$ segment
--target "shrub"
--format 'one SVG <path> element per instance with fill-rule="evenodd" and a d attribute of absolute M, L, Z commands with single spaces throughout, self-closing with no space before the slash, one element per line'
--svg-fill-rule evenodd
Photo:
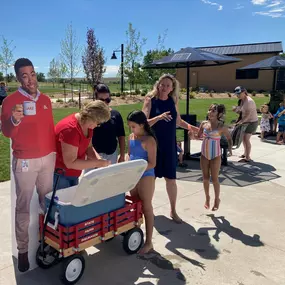
<path fill-rule="evenodd" d="M 195 99 L 196 93 L 195 92 L 191 92 L 190 95 L 190 99 Z"/>
<path fill-rule="evenodd" d="M 148 89 L 147 88 L 143 88 L 142 93 L 144 93 L 146 95 L 148 93 Z"/>
<path fill-rule="evenodd" d="M 65 102 L 61 99 L 57 99 L 56 102 L 58 103 L 62 103 Z"/>
<path fill-rule="evenodd" d="M 135 92 L 137 95 L 141 94 L 141 93 L 140 89 L 136 89 Z"/>
<path fill-rule="evenodd" d="M 266 97 L 269 97 L 269 93 L 264 93 L 265 98 Z"/>
<path fill-rule="evenodd" d="M 256 91 L 252 91 L 251 95 L 254 96 L 256 96 L 257 92 Z"/>

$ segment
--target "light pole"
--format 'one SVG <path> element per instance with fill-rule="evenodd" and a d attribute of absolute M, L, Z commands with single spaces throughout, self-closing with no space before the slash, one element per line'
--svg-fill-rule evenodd
<path fill-rule="evenodd" d="M 124 44 L 121 44 L 121 49 L 119 50 L 114 50 L 112 55 L 111 59 L 117 59 L 116 54 L 116 52 L 121 52 L 121 95 L 123 95 L 124 89 L 124 66 L 123 68 L 124 62 Z"/>

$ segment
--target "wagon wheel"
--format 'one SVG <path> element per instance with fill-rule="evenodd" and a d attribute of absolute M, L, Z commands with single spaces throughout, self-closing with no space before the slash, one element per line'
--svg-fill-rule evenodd
<path fill-rule="evenodd" d="M 64 285 L 65 284 L 74 284 L 78 282 L 82 276 L 84 272 L 85 268 L 85 260 L 83 256 L 79 254 L 76 254 L 65 259 L 63 265 L 63 269 L 61 278 Z"/>
<path fill-rule="evenodd" d="M 137 252 L 141 247 L 143 243 L 143 233 L 141 229 L 139 228 L 134 228 L 130 230 L 129 230 L 124 237 L 123 242 L 123 247 L 125 251 L 129 254 L 133 254 Z"/>
<path fill-rule="evenodd" d="M 36 261 L 39 267 L 45 269 L 47 269 L 55 265 L 59 260 L 59 252 L 55 249 L 53 248 L 49 245 L 45 243 L 44 246 L 44 255 L 41 251 L 41 244 L 39 247 L 36 253 Z"/>

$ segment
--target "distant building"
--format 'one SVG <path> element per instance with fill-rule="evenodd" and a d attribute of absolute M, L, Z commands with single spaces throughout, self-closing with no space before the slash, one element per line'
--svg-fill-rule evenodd
<path fill-rule="evenodd" d="M 200 67 L 196 68 L 194 67 L 190 69 L 190 86 L 193 88 L 203 88 L 210 91 L 214 90 L 218 92 L 231 91 L 237 86 L 241 85 L 251 90 L 258 91 L 262 90 L 271 92 L 273 84 L 273 71 L 257 70 L 241 71 L 237 69 L 279 54 L 283 52 L 282 42 L 266 42 L 264 43 L 245 44 L 237 45 L 203 47 L 199 47 L 196 49 L 204 50 L 210 52 L 236 57 L 241 59 L 241 62 L 220 66 Z M 176 77 L 181 84 L 182 89 L 186 87 L 186 68 L 176 69 Z M 285 70 L 278 72 L 277 81 L 277 89 L 283 89 L 285 82 Z"/>

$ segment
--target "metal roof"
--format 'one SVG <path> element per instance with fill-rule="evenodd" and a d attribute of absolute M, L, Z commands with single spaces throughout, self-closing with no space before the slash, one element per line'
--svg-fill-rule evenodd
<path fill-rule="evenodd" d="M 271 42 L 259 43 L 247 44 L 233 45 L 219 46 L 201 47 L 197 47 L 197 50 L 198 49 L 219 54 L 228 55 L 233 55 L 250 54 L 271 53 L 278 53 L 283 52 L 282 44 L 281 40 L 280 42 Z"/>
<path fill-rule="evenodd" d="M 225 55 L 217 54 L 189 47 L 188 48 L 182 49 L 170 55 L 166 56 L 154 61 L 150 64 L 142 67 L 145 68 L 177 68 L 194 67 L 220 65 L 227 64 L 240 61 L 240 59 L 233 57 Z"/>

